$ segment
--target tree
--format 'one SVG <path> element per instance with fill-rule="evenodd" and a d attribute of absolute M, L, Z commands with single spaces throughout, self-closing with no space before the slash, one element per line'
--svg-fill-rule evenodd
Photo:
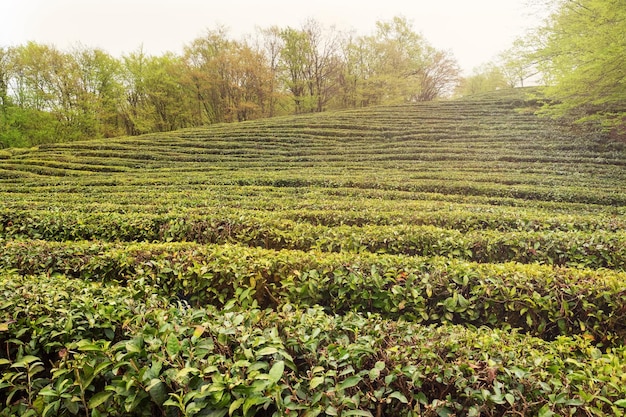
<path fill-rule="evenodd" d="M 312 97 L 311 110 L 317 112 L 321 112 L 333 97 L 336 93 L 338 82 L 338 77 L 340 66 L 339 50 L 340 42 L 340 33 L 333 28 L 328 30 L 324 30 L 320 23 L 314 20 L 308 20 L 303 27 L 303 32 L 306 36 L 308 47 L 304 50 L 308 53 L 307 60 L 307 79 L 309 94 Z"/>
<path fill-rule="evenodd" d="M 273 26 L 269 28 L 260 30 L 260 34 L 262 38 L 262 42 L 257 48 L 257 52 L 263 57 L 265 65 L 269 71 L 268 86 L 268 102 L 267 117 L 274 117 L 277 113 L 277 105 L 281 97 L 279 90 L 280 60 L 281 52 L 284 47 L 284 41 L 281 35 L 281 29 L 277 26 Z"/>
<path fill-rule="evenodd" d="M 9 76 L 9 62 L 10 58 L 8 49 L 0 46 L 0 112 L 3 107 L 9 104 L 8 88 Z"/>
<path fill-rule="evenodd" d="M 449 52 L 437 50 L 430 46 L 426 46 L 420 67 L 411 74 L 417 78 L 418 88 L 411 93 L 411 101 L 430 101 L 441 97 L 448 96 L 452 93 L 458 82 L 459 78 L 460 70 L 456 61 Z"/>
<path fill-rule="evenodd" d="M 464 96 L 476 94 L 498 90 L 498 89 L 510 87 L 506 77 L 500 67 L 493 63 L 488 63 L 474 69 L 472 74 L 470 76 L 462 78 L 456 90 L 456 94 L 460 96 Z"/>
<path fill-rule="evenodd" d="M 536 52 L 533 56 L 537 60 L 549 86 L 544 92 L 553 102 L 545 111 L 549 114 L 558 116 L 571 115 L 581 121 L 593 119 L 602 121 L 606 126 L 624 126 L 626 118 L 626 65 L 626 8 L 621 0 L 559 0 L 557 10 L 549 19 L 547 25 L 540 30 L 535 44 Z"/>
<path fill-rule="evenodd" d="M 245 42 L 235 43 L 229 55 L 230 67 L 230 121 L 242 121 L 262 117 L 266 117 L 275 112 L 275 96 L 272 89 L 275 88 L 275 79 L 274 70 L 266 64 L 265 57 Z"/>
<path fill-rule="evenodd" d="M 310 108 L 310 100 L 307 100 L 307 89 L 309 69 L 310 63 L 308 59 L 312 52 L 310 51 L 311 47 L 307 34 L 303 31 L 288 27 L 280 32 L 284 43 L 281 52 L 281 64 L 285 71 L 284 82 L 293 99 L 296 114 L 303 113 L 306 109 Z"/>
<path fill-rule="evenodd" d="M 79 46 L 72 51 L 72 56 L 77 66 L 78 76 L 77 85 L 78 105 L 83 123 L 83 136 L 91 138 L 96 137 L 111 137 L 120 135 L 124 133 L 118 114 L 124 95 L 122 83 L 122 67 L 120 61 L 116 59 L 101 49 Z"/>
<path fill-rule="evenodd" d="M 338 81 L 339 87 L 337 100 L 341 108 L 363 107 L 365 104 L 362 99 L 362 91 L 360 91 L 367 72 L 365 60 L 366 49 L 364 45 L 363 38 L 354 38 L 353 34 L 350 34 L 343 39 L 340 45 L 341 65 Z"/>
<path fill-rule="evenodd" d="M 459 74 L 458 64 L 449 52 L 439 50 L 429 45 L 422 35 L 414 31 L 409 21 L 401 17 L 396 17 L 390 21 L 380 21 L 376 23 L 376 31 L 374 35 L 356 38 L 343 48 L 345 59 L 343 82 L 345 97 L 344 101 L 351 102 L 356 106 L 396 103 L 410 101 L 428 101 L 451 94 L 458 80 Z"/>
<path fill-rule="evenodd" d="M 120 112 L 127 135 L 137 135 L 153 131 L 154 126 L 151 121 L 154 117 L 150 114 L 153 109 L 148 104 L 148 94 L 146 82 L 148 69 L 147 67 L 149 58 L 144 52 L 142 47 L 137 50 L 127 55 L 122 58 L 123 72 L 123 83 L 125 95 L 125 100 L 121 101 Z"/>
<path fill-rule="evenodd" d="M 8 117 L 8 113 L 11 103 L 8 93 L 9 71 L 9 50 L 3 47 L 0 47 L 0 148 L 11 146 L 10 145 L 7 134 L 10 128 Z"/>
<path fill-rule="evenodd" d="M 536 60 L 532 57 L 531 44 L 528 40 L 517 39 L 511 47 L 498 55 L 499 64 L 499 68 L 505 80 L 510 88 L 519 87 L 524 87 L 527 80 L 538 75 L 539 71 Z"/>
<path fill-rule="evenodd" d="M 196 124 L 226 122 L 229 104 L 229 66 L 231 62 L 229 55 L 235 43 L 227 38 L 226 28 L 220 27 L 216 29 L 208 31 L 206 35 L 196 39 L 185 48 L 184 59 L 187 67 L 187 71 L 184 82 L 185 86 L 193 96 L 197 105 L 195 106 Z"/>
<path fill-rule="evenodd" d="M 73 123 L 73 107 L 75 103 L 73 76 L 71 61 L 67 55 L 50 46 L 30 42 L 25 45 L 11 48 L 9 52 L 9 73 L 7 79 L 7 91 L 11 94 L 10 105 L 5 111 L 6 122 L 9 127 L 5 133 L 5 141 L 12 145 L 19 144 L 19 146 L 34 145 L 46 142 L 55 142 L 80 138 L 80 132 Z"/>
<path fill-rule="evenodd" d="M 180 80 L 184 71 L 184 65 L 181 58 L 171 53 L 167 53 L 161 56 L 150 56 L 147 61 L 144 82 L 147 104 L 150 108 L 149 114 L 151 115 L 152 131 L 169 131 L 191 126 L 192 122 L 188 109 L 188 98 L 185 91 L 180 84 Z"/>
<path fill-rule="evenodd" d="M 383 104 L 407 101 L 420 89 L 415 77 L 423 67 L 424 51 L 426 43 L 422 35 L 414 31 L 409 21 L 401 17 L 395 17 L 390 21 L 376 21 L 376 32 L 374 36 L 368 38 L 366 42 L 372 50 L 370 54 L 372 74 L 367 81 L 370 96 L 368 100 L 375 104 Z"/>
<path fill-rule="evenodd" d="M 266 59 L 262 52 L 245 42 L 239 42 L 227 39 L 225 28 L 218 28 L 195 40 L 185 48 L 184 61 L 187 69 L 181 81 L 195 102 L 194 109 L 196 124 L 239 121 L 266 116 L 274 113 L 276 101 L 271 89 L 275 86 L 275 68 L 268 67 Z M 278 59 L 274 55 L 271 59 Z"/>

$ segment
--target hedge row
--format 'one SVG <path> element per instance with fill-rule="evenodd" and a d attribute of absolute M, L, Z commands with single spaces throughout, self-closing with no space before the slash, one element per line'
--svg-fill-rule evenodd
<path fill-rule="evenodd" d="M 282 249 L 362 252 L 431 256 L 444 256 L 486 263 L 513 261 L 525 263 L 539 262 L 548 264 L 626 270 L 626 231 L 569 232 L 549 231 L 529 232 L 523 231 L 507 233 L 489 230 L 482 230 L 463 233 L 457 230 L 439 228 L 434 226 L 345 226 L 329 227 L 283 220 L 260 220 L 252 218 L 197 217 L 183 218 L 175 215 L 147 216 L 112 213 L 40 212 L 0 213 L 0 237 L 10 238 L 19 237 L 57 241 L 98 239 L 110 241 L 191 241 L 201 243 L 240 243 L 250 246 L 278 250 Z"/>
<path fill-rule="evenodd" d="M 371 156 L 367 156 L 350 168 L 351 175 L 347 177 L 341 173 L 349 169 L 344 166 L 326 168 L 325 172 L 319 169 L 320 161 L 309 161 L 310 168 L 283 162 L 277 165 L 286 165 L 284 169 L 267 169 L 269 161 L 262 159 L 251 169 L 249 160 L 226 163 L 220 169 L 208 164 L 206 169 L 190 166 L 177 170 L 175 162 L 169 160 L 164 167 L 130 173 L 86 173 L 78 170 L 66 170 L 27 163 L 19 164 L 0 163 L 0 168 L 8 172 L 38 174 L 16 183 L 14 190 L 28 189 L 34 178 L 39 187 L 53 181 L 67 185 L 69 180 L 62 177 L 71 176 L 73 186 L 83 188 L 93 186 L 132 187 L 179 184 L 201 184 L 214 187 L 227 186 L 235 188 L 242 187 L 264 187 L 296 189 L 318 188 L 323 189 L 349 189 L 362 194 L 376 189 L 386 193 L 401 192 L 419 194 L 431 194 L 492 199 L 512 199 L 540 204 L 544 202 L 611 206 L 618 208 L 626 205 L 626 196 L 620 192 L 619 183 L 623 166 L 619 166 L 604 174 L 613 178 L 596 182 L 592 172 L 586 175 L 590 179 L 558 185 L 559 178 L 538 184 L 529 179 L 508 180 L 512 184 L 501 184 L 498 179 L 478 181 L 467 178 L 447 181 L 442 178 L 410 178 L 413 167 L 388 169 L 389 162 L 399 163 L 396 155 L 388 157 L 389 161 L 373 161 Z M 444 154 L 429 161 L 430 165 L 438 161 L 457 162 L 457 155 Z M 417 163 L 428 157 L 417 153 L 412 161 L 404 161 L 404 164 Z M 451 167 L 449 171 L 460 176 L 464 174 L 460 167 Z M 385 174 L 373 180 L 375 173 L 373 166 L 380 170 L 385 170 Z M 486 170 L 490 169 L 482 159 L 476 170 Z M 538 182 L 546 181 L 542 174 L 535 174 Z M 102 155 L 102 161 L 110 160 L 110 155 Z M 573 165 L 581 161 L 562 161 Z M 239 169 L 233 172 L 233 166 L 239 165 Z M 212 171 L 208 178 L 206 174 L 207 170 Z M 615 164 L 623 161 L 608 161 Z M 345 162 L 341 156 L 338 161 Z"/>
<path fill-rule="evenodd" d="M 487 205 L 445 204 L 435 201 L 410 201 L 400 202 L 391 200 L 386 202 L 350 201 L 347 197 L 340 200 L 329 200 L 327 196 L 317 196 L 309 200 L 286 202 L 286 195 L 270 196 L 270 192 L 248 190 L 246 194 L 237 198 L 231 196 L 232 202 L 228 201 L 226 196 L 191 196 L 173 193 L 166 201 L 148 203 L 145 196 L 125 197 L 121 195 L 110 196 L 110 201 L 95 202 L 85 201 L 84 196 L 72 202 L 64 201 L 69 211 L 75 217 L 81 216 L 88 219 L 92 216 L 114 216 L 131 212 L 149 218 L 162 217 L 168 213 L 172 217 L 188 218 L 210 222 L 219 217 L 223 219 L 244 219 L 248 222 L 279 222 L 285 220 L 329 227 L 346 226 L 385 226 L 404 225 L 421 226 L 428 225 L 465 232 L 484 230 L 496 230 L 501 232 L 518 231 L 552 231 L 615 232 L 626 228 L 626 219 L 622 216 L 607 213 L 565 214 L 546 210 L 497 207 Z M 44 200 L 37 202 L 31 198 L 27 201 L 7 203 L 4 209 L 0 209 L 0 220 L 5 224 L 26 221 L 27 216 L 33 218 L 49 216 L 59 210 L 58 203 Z M 71 215 L 66 213 L 57 220 L 70 224 L 71 220 L 64 220 Z M 17 216 L 21 211 L 25 214 Z"/>
<path fill-rule="evenodd" d="M 129 245 L 95 242 L 58 243 L 39 241 L 9 241 L 1 245 L 0 268 L 14 269 L 21 274 L 60 273 L 77 278 L 101 282 L 117 281 L 145 286 L 165 296 L 182 298 L 195 306 L 211 305 L 222 306 L 234 297 L 237 288 L 250 289 L 250 297 L 263 307 L 279 307 L 286 303 L 304 306 L 320 305 L 333 313 L 344 313 L 348 311 L 375 312 L 389 319 L 402 318 L 419 324 L 449 323 L 517 329 L 550 340 L 560 335 L 580 334 L 602 346 L 621 345 L 626 337 L 626 274 L 622 272 L 556 267 L 534 264 L 484 264 L 438 257 L 414 257 L 370 254 L 286 251 L 272 251 L 235 245 L 200 245 L 191 243 L 151 244 L 144 243 Z"/>
<path fill-rule="evenodd" d="M 0 323 L 0 370 L 0 399 L 4 405 L 0 415 L 63 416 L 77 415 L 106 416 L 291 416 L 308 415 L 377 416 L 530 415 L 623 416 L 626 405 L 626 349 L 620 348 L 603 353 L 583 339 L 560 338 L 550 343 L 514 332 L 447 325 L 431 327 L 401 321 L 391 322 L 374 315 L 330 315 L 317 308 L 303 310 L 286 305 L 279 311 L 259 310 L 254 303 L 241 309 L 195 309 L 165 305 L 165 301 L 154 296 L 144 304 L 145 294 L 134 294 L 131 289 L 108 288 L 104 293 L 99 285 L 57 276 L 22 277 L 4 274 L 0 278 L 0 290 L 4 297 Z"/>

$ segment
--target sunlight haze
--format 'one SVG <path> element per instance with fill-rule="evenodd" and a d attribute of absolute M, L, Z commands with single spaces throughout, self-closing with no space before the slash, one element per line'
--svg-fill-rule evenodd
<path fill-rule="evenodd" d="M 279 0 L 260 1 L 242 0 L 216 1 L 184 0 L 169 1 L 163 0 L 3 0 L 3 10 L 8 16 L 0 27 L 0 46 L 13 46 L 31 41 L 53 44 L 60 48 L 69 48 L 77 44 L 101 48 L 116 56 L 131 52 L 143 45 L 145 51 L 152 54 L 181 51 L 183 46 L 218 25 L 227 27 L 231 36 L 237 38 L 253 34 L 256 27 L 265 28 L 272 25 L 298 27 L 308 18 L 316 19 L 326 26 L 335 25 L 338 29 L 364 35 L 374 31 L 376 21 L 388 20 L 396 16 L 403 16 L 413 23 L 416 31 L 421 32 L 432 45 L 441 49 L 451 50 L 465 72 L 492 59 L 538 21 L 536 13 L 527 6 L 527 0 L 452 0 L 420 1 L 388 0 L 377 2 L 322 0 L 311 2 Z"/>

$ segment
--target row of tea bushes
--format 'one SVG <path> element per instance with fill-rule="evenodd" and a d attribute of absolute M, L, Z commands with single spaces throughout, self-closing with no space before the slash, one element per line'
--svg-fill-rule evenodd
<path fill-rule="evenodd" d="M 166 215 L 197 219 L 202 217 L 209 220 L 218 216 L 227 219 L 242 219 L 277 222 L 283 220 L 332 227 L 344 225 L 357 226 L 429 225 L 466 232 L 479 230 L 516 231 L 599 231 L 614 232 L 626 228 L 626 219 L 617 213 L 597 212 L 580 213 L 584 208 L 572 207 L 565 215 L 563 206 L 558 211 L 479 204 L 448 203 L 426 200 L 387 200 L 359 197 L 331 197 L 315 191 L 307 191 L 306 196 L 299 196 L 295 193 L 275 193 L 270 190 L 243 187 L 239 189 L 225 189 L 201 193 L 164 191 L 160 202 L 150 201 L 150 195 L 143 195 L 139 192 L 112 194 L 90 200 L 91 195 L 64 195 L 64 203 L 70 205 L 76 216 L 81 214 L 85 217 L 134 213 L 149 217 Z M 39 201 L 27 193 L 11 201 L 8 196 L 0 213 L 0 218 L 6 223 L 20 221 L 16 213 L 31 213 L 32 217 L 59 212 L 62 206 L 58 201 L 50 201 L 50 197 L 40 194 Z M 235 199 L 231 193 L 244 193 Z M 168 210 L 170 204 L 176 206 L 176 210 Z M 598 209 L 594 205 L 590 209 Z"/>
<path fill-rule="evenodd" d="M 119 282 L 140 285 L 173 299 L 183 299 L 195 306 L 213 305 L 222 306 L 235 296 L 237 289 L 247 288 L 249 297 L 261 306 L 278 308 L 285 303 L 304 306 L 322 305 L 329 312 L 342 314 L 348 311 L 375 312 L 391 320 L 400 318 L 417 323 L 448 323 L 518 329 L 545 339 L 553 339 L 558 335 L 582 334 L 601 347 L 622 344 L 626 335 L 626 276 L 624 272 L 557 267 L 521 263 L 485 264 L 440 257 L 415 257 L 372 254 L 284 251 L 273 251 L 236 245 L 200 245 L 192 243 L 153 244 L 141 243 L 126 246 L 119 243 L 87 242 L 58 243 L 41 241 L 9 241 L 1 245 L 0 268 L 12 269 L 21 274 L 61 273 L 75 278 L 99 282 Z"/>
<path fill-rule="evenodd" d="M 391 226 L 340 226 L 332 227 L 282 220 L 202 216 L 185 218 L 173 215 L 145 216 L 135 214 L 25 211 L 14 213 L 6 212 L 0 213 L 0 237 L 42 239 L 57 241 L 98 239 L 110 241 L 188 241 L 202 243 L 236 243 L 276 250 L 284 249 L 307 250 L 317 249 L 329 252 L 368 252 L 425 256 L 445 256 L 487 263 L 514 261 L 526 263 L 538 262 L 547 264 L 624 270 L 626 266 L 626 231 L 600 232 L 527 231 L 503 232 L 491 230 L 476 230 L 466 233 L 456 230 L 428 226 L 397 225 Z"/>

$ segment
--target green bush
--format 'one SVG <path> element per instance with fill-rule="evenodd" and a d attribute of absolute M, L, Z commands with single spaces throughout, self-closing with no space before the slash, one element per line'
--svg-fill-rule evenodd
<path fill-rule="evenodd" d="M 583 335 L 601 346 L 620 345 L 626 335 L 626 318 L 623 306 L 626 302 L 626 275 L 622 272 L 515 263 L 485 264 L 440 257 L 414 257 L 371 254 L 282 251 L 273 251 L 236 245 L 201 245 L 193 243 L 148 244 L 139 243 L 128 246 L 113 243 L 91 242 L 58 243 L 39 241 L 9 241 L 1 245 L 0 268 L 14 269 L 21 274 L 60 273 L 80 279 L 106 283 L 117 282 L 145 286 L 168 298 L 183 297 L 194 306 L 210 305 L 223 306 L 234 297 L 237 289 L 247 288 L 260 306 L 277 308 L 286 303 L 307 306 L 321 305 L 330 312 L 342 314 L 349 311 L 373 312 L 390 319 L 402 319 L 424 324 L 447 323 L 517 329 L 551 341 L 559 335 Z"/>

